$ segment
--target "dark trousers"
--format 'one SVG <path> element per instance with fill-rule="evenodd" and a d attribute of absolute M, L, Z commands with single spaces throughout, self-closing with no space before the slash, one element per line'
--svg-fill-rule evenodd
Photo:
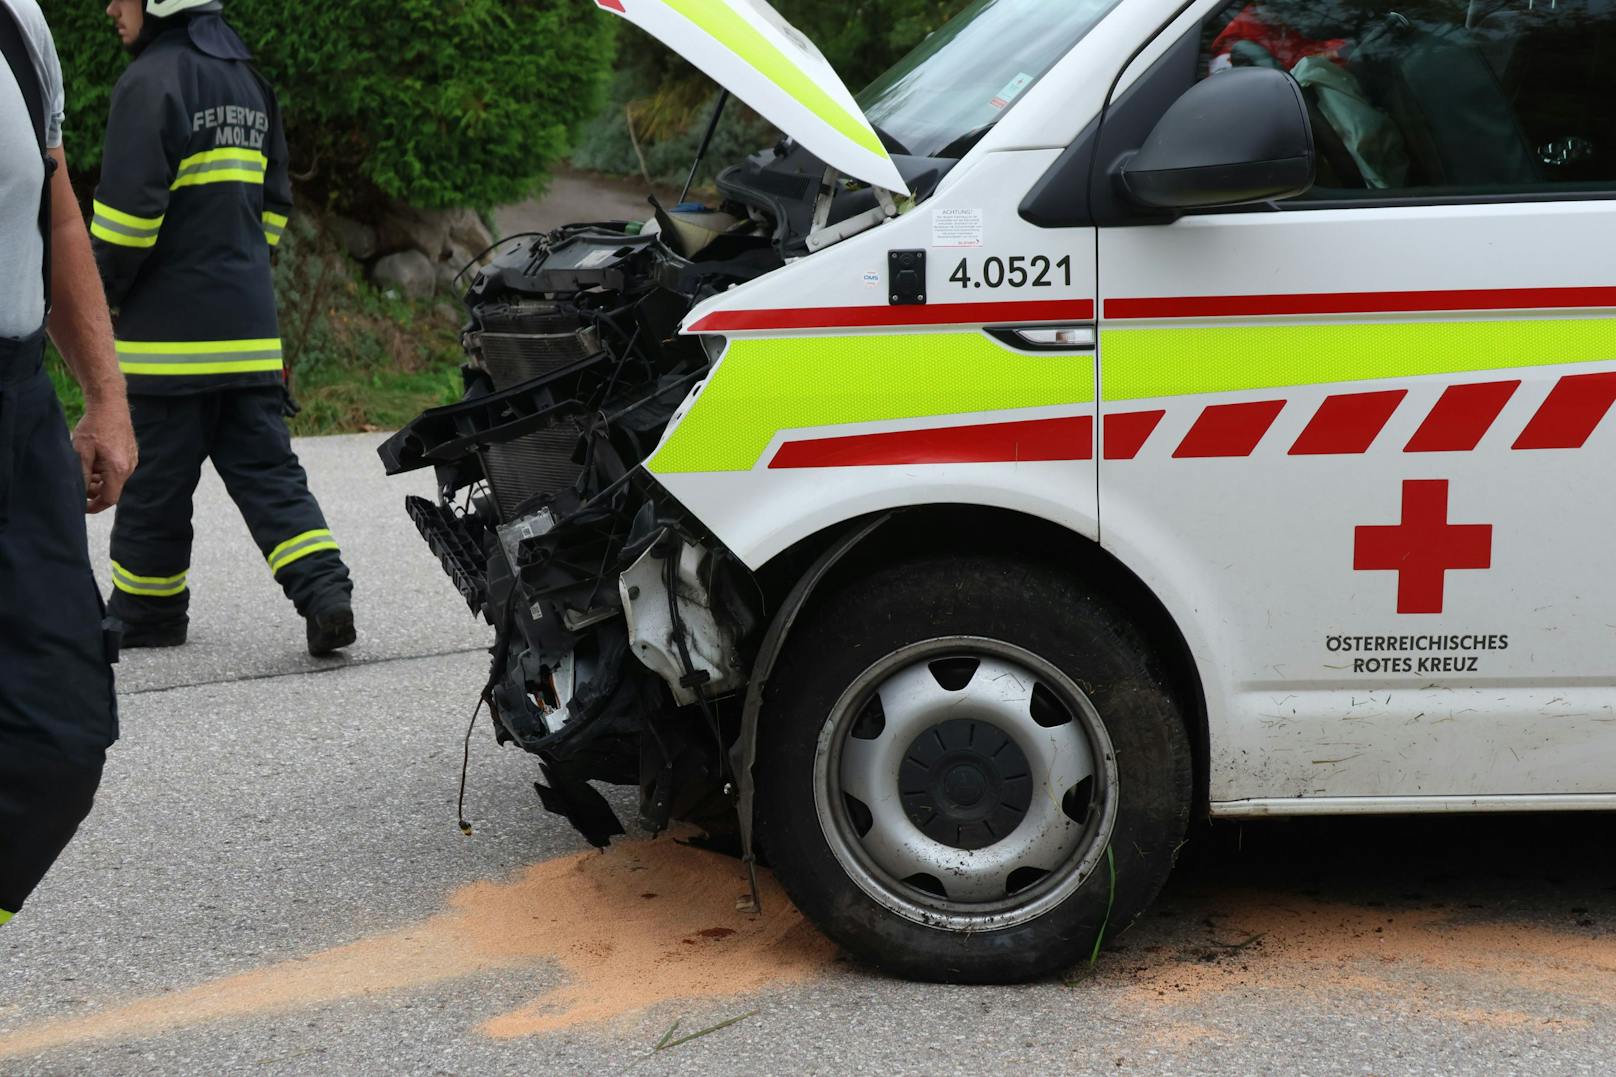
<path fill-rule="evenodd" d="M 116 707 L 100 595 L 89 563 L 81 470 L 53 389 L 41 366 L 43 338 L 38 334 L 22 342 L 0 340 L 0 920 L 18 911 L 90 811 L 108 747 L 117 739 Z"/>
<path fill-rule="evenodd" d="M 187 620 L 194 492 L 205 460 L 210 458 L 248 526 L 271 572 L 302 616 L 347 601 L 352 589 L 349 574 L 292 447 L 282 412 L 283 391 L 271 387 L 215 390 L 191 395 L 130 397 L 141 460 L 118 505 L 111 540 L 113 615 L 127 624 L 168 624 Z"/>

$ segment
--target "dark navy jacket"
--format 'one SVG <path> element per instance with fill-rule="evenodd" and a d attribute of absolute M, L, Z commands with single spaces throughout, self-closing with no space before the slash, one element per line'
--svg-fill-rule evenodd
<path fill-rule="evenodd" d="M 131 393 L 186 394 L 217 389 L 282 383 L 282 358 L 269 255 L 285 229 L 292 202 L 285 141 L 273 92 L 247 61 L 246 49 L 216 15 L 213 22 L 182 23 L 164 30 L 134 58 L 114 89 L 91 231 L 98 264 L 116 319 L 117 352 Z M 198 27 L 222 36 L 222 48 Z"/>

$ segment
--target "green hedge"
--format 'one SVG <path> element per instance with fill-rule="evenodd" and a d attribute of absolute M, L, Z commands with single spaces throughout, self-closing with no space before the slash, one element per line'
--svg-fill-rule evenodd
<path fill-rule="evenodd" d="M 284 0 L 226 0 L 226 14 L 257 54 L 258 65 L 277 87 L 285 116 L 293 163 L 304 189 L 349 210 L 361 210 L 385 197 L 421 207 L 492 206 L 517 200 L 533 191 L 599 107 L 613 57 L 616 19 L 580 0 L 327 0 L 297 4 Z M 82 0 L 47 0 L 46 9 L 64 65 L 68 102 L 67 153 L 76 173 L 87 176 L 98 166 L 110 90 L 126 61 L 99 3 Z"/>

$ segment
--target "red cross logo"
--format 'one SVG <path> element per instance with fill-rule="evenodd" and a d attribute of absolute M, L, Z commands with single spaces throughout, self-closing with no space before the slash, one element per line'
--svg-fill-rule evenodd
<path fill-rule="evenodd" d="M 1491 568 L 1492 524 L 1448 524 L 1448 480 L 1404 480 L 1402 498 L 1402 523 L 1388 526 L 1358 526 L 1355 531 L 1355 571 L 1396 571 L 1398 575 L 1398 614 L 1427 614 L 1443 612 L 1446 571 L 1487 569 Z"/>

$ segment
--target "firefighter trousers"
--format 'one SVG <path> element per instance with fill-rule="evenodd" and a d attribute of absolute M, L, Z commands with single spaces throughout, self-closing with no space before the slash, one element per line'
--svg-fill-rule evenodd
<path fill-rule="evenodd" d="M 91 569 L 87 545 L 82 474 L 53 387 L 41 368 L 43 333 L 22 341 L 0 340 L 0 924 L 17 912 L 89 814 L 107 750 L 117 738 L 116 704 L 100 594 Z"/>
<path fill-rule="evenodd" d="M 282 412 L 283 390 L 271 386 L 217 390 L 187 395 L 132 395 L 131 407 L 141 459 L 117 506 L 111 541 L 113 615 L 126 625 L 168 625 L 187 621 L 194 493 L 204 461 L 210 459 L 241 513 L 272 574 L 302 616 L 347 604 L 352 590 L 349 573 L 292 446 Z"/>

